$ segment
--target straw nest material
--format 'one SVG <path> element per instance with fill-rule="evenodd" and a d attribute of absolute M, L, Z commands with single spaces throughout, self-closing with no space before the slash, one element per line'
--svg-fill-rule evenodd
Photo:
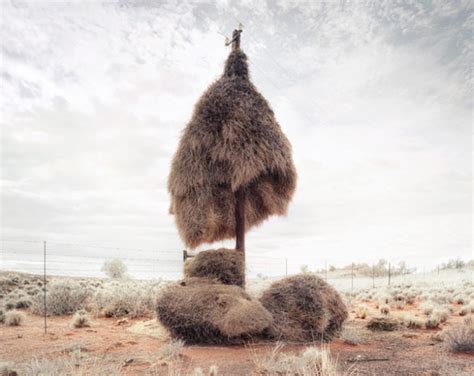
<path fill-rule="evenodd" d="M 330 340 L 340 332 L 343 323 L 348 315 L 345 305 L 336 290 L 317 276 L 306 274 L 302 274 L 283 279 L 272 284 L 263 294 L 260 300 L 264 307 L 272 314 L 274 321 L 270 331 L 270 336 L 278 339 L 296 341 Z"/>
<path fill-rule="evenodd" d="M 243 286 L 245 278 L 242 252 L 228 249 L 221 248 L 217 250 L 211 250 L 203 251 L 198 254 L 185 266 L 184 273 L 185 277 L 198 277 L 216 279 L 224 284 Z"/>
<path fill-rule="evenodd" d="M 192 118 L 185 129 L 172 163 L 172 167 L 168 182 L 168 188 L 171 195 L 171 203 L 170 212 L 174 214 L 179 232 L 187 246 L 194 248 L 203 243 L 208 243 L 235 237 L 235 194 L 239 189 L 245 192 L 246 230 L 259 224 L 272 215 L 285 215 L 296 186 L 296 173 L 291 154 L 291 146 L 276 120 L 273 112 L 268 103 L 250 81 L 246 55 L 239 49 L 231 52 L 227 60 L 223 75 L 207 89 L 196 105 Z"/>
<path fill-rule="evenodd" d="M 272 316 L 261 304 L 258 300 L 253 299 L 241 288 L 237 286 L 225 285 L 217 281 L 203 278 L 186 278 L 180 282 L 167 286 L 159 295 L 157 303 L 157 316 L 160 321 L 170 332 L 173 337 L 185 340 L 188 343 L 239 343 L 261 333 L 272 324 Z"/>

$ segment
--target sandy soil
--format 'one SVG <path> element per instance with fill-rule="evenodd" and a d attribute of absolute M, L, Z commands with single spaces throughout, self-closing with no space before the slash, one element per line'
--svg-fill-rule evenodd
<path fill-rule="evenodd" d="M 161 360 L 157 350 L 167 341 L 167 333 L 153 320 L 148 319 L 134 320 L 123 320 L 99 318 L 94 320 L 92 327 L 79 329 L 71 328 L 71 316 L 48 318 L 48 334 L 43 334 L 43 318 L 29 314 L 24 326 L 14 327 L 0 326 L 0 360 L 14 362 L 20 367 L 30 363 L 32 358 L 41 358 L 54 359 L 67 356 L 75 349 L 80 347 L 82 352 L 104 363 L 121 365 L 123 374 L 128 375 L 167 375 L 172 368 L 180 367 L 183 375 L 198 366 L 206 369 L 213 364 L 218 366 L 220 375 L 251 375 L 255 367 L 254 358 L 270 353 L 274 344 L 249 344 L 245 346 L 185 346 L 179 361 L 175 364 Z M 339 339 L 329 345 L 331 352 L 338 360 L 344 370 L 352 369 L 357 375 L 474 375 L 474 356 L 466 354 L 453 354 L 446 350 L 445 345 L 432 339 L 435 330 L 414 330 L 404 329 L 394 332 L 369 332 L 365 327 L 365 320 L 351 318 L 347 325 L 364 338 L 364 343 L 355 346 L 346 344 Z M 283 351 L 290 352 L 302 351 L 307 345 L 295 345 L 287 344 Z"/>

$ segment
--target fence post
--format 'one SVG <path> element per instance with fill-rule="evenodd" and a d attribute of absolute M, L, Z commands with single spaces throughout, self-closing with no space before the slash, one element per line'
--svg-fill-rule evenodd
<path fill-rule="evenodd" d="M 353 286 L 354 274 L 353 270 L 354 266 L 354 263 L 352 261 L 351 266 L 351 291 L 353 291 Z"/>
<path fill-rule="evenodd" d="M 285 258 L 285 276 L 288 276 L 288 260 L 289 259 Z"/>
<path fill-rule="evenodd" d="M 325 279 L 327 282 L 328 278 L 328 271 L 327 264 L 327 260 L 325 260 Z"/>
<path fill-rule="evenodd" d="M 391 282 L 391 265 L 392 264 L 388 263 L 388 286 L 390 286 Z"/>
<path fill-rule="evenodd" d="M 46 292 L 46 245 L 46 241 L 44 241 L 43 248 L 44 263 L 43 278 L 43 299 L 44 319 L 44 334 L 47 334 L 47 311 Z"/>
<path fill-rule="evenodd" d="M 372 268 L 372 274 L 373 288 L 375 288 L 375 267 L 373 263 Z"/>

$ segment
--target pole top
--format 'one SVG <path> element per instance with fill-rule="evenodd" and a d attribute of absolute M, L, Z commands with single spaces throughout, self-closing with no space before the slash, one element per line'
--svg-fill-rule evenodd
<path fill-rule="evenodd" d="M 233 31 L 232 36 L 232 38 L 229 42 L 229 39 L 227 37 L 226 40 L 225 45 L 227 46 L 232 45 L 232 49 L 235 50 L 236 50 L 240 49 L 240 35 L 243 31 L 243 25 L 240 23 L 239 22 L 238 28 Z"/>

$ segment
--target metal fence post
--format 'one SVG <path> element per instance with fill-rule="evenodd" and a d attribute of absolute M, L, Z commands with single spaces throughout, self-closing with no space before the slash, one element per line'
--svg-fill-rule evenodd
<path fill-rule="evenodd" d="M 285 276 L 288 276 L 288 260 L 289 259 L 285 258 Z"/>
<path fill-rule="evenodd" d="M 44 263 L 43 278 L 43 299 L 44 319 L 44 334 L 47 334 L 47 310 L 46 291 L 46 249 L 47 249 L 46 245 L 46 241 L 44 241 L 43 248 Z"/>
<path fill-rule="evenodd" d="M 392 264 L 388 263 L 388 286 L 390 286 L 391 282 L 391 265 Z"/>

